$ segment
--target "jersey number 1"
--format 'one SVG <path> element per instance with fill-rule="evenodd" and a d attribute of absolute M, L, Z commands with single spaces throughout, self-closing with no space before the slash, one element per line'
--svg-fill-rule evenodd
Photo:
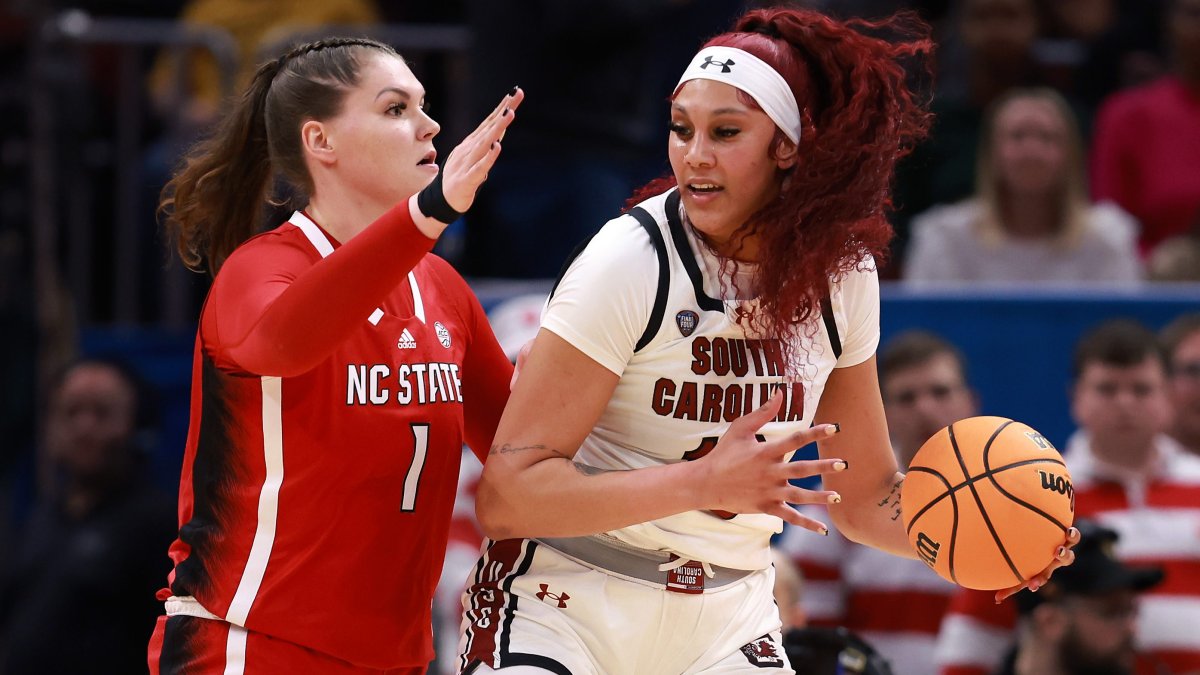
<path fill-rule="evenodd" d="M 414 441 L 414 449 L 412 461 L 406 474 L 401 507 L 401 512 L 410 512 L 414 511 L 420 479 L 428 449 L 429 433 L 429 423 L 414 423 L 410 425 Z"/>

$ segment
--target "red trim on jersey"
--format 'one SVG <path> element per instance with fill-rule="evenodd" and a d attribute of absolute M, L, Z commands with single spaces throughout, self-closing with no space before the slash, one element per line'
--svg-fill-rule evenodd
<path fill-rule="evenodd" d="M 476 660 L 495 668 L 497 664 L 496 655 L 500 631 L 506 615 L 505 606 L 509 599 L 502 587 L 511 587 L 511 582 L 505 583 L 517 569 L 525 539 L 510 539 L 492 543 L 477 565 L 472 584 L 467 591 L 467 603 L 466 618 L 471 622 L 466 630 L 467 644 L 463 667 Z"/>

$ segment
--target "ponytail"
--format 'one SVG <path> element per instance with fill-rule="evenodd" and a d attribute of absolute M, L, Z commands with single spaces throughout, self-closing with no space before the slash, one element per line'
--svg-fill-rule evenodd
<path fill-rule="evenodd" d="M 159 212 L 166 216 L 166 222 L 180 258 L 190 270 L 203 271 L 206 264 L 213 273 L 236 247 L 259 230 L 271 171 L 271 165 L 265 115 L 266 101 L 272 81 L 281 68 L 281 59 L 260 66 L 250 85 L 219 124 L 212 136 L 201 142 L 189 153 L 182 168 L 165 186 L 160 199 Z"/>
<path fill-rule="evenodd" d="M 305 119 L 325 120 L 337 114 L 346 90 L 357 85 L 362 67 L 361 52 L 367 48 L 400 58 L 390 46 L 364 38 L 332 38 L 302 45 L 259 68 L 249 86 L 218 125 L 213 135 L 197 144 L 185 158 L 181 169 L 172 177 L 161 193 L 158 210 L 163 216 L 175 249 L 189 270 L 216 272 L 237 246 L 260 231 L 275 169 L 299 191 L 312 193 L 300 138 L 300 127 Z"/>

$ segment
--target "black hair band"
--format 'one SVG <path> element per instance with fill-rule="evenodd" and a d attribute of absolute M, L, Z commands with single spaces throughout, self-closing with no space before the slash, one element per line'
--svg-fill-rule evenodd
<path fill-rule="evenodd" d="M 456 210 L 446 201 L 442 187 L 442 175 L 440 170 L 434 180 L 417 195 L 417 207 L 425 215 L 447 224 L 452 223 L 460 218 L 464 214 Z"/>

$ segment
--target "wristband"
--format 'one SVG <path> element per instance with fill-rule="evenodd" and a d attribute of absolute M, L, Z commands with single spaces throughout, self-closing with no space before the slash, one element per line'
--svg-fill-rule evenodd
<path fill-rule="evenodd" d="M 417 207 L 425 216 L 430 217 L 447 224 L 453 223 L 464 214 L 456 210 L 446 201 L 442 188 L 442 175 L 440 171 L 433 181 L 417 195 Z"/>

